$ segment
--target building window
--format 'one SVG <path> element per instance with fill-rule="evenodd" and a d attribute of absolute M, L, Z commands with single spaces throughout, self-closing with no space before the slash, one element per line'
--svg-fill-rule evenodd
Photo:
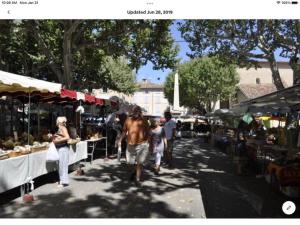
<path fill-rule="evenodd" d="M 256 78 L 256 84 L 260 84 L 261 83 L 260 78 Z"/>

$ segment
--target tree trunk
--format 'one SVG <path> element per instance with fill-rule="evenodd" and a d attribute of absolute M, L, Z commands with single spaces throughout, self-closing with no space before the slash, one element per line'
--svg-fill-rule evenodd
<path fill-rule="evenodd" d="M 277 63 L 274 57 L 275 56 L 268 58 L 268 60 L 270 64 L 270 68 L 272 73 L 272 77 L 275 85 L 278 91 L 279 90 L 284 89 L 284 87 L 281 79 L 280 74 Z"/>
<path fill-rule="evenodd" d="M 74 32 L 78 26 L 80 22 L 78 21 L 65 21 L 64 23 L 64 27 L 63 46 L 63 61 L 64 69 L 63 67 L 64 73 L 64 84 L 67 88 L 71 88 L 71 87 L 73 80 L 72 61 L 72 36 Z"/>
<path fill-rule="evenodd" d="M 69 36 L 67 32 L 64 33 L 63 44 L 63 62 L 64 68 L 63 66 L 64 80 L 64 85 L 68 88 L 70 88 L 72 83 L 72 72 L 71 51 L 71 42 L 69 38 Z"/>
<path fill-rule="evenodd" d="M 208 112 L 212 112 L 211 102 L 209 100 L 206 104 L 206 111 Z"/>
<path fill-rule="evenodd" d="M 29 32 L 33 32 L 34 35 L 33 36 L 41 48 L 47 59 L 49 63 L 49 65 L 51 69 L 57 77 L 59 82 L 62 83 L 64 82 L 63 75 L 60 70 L 58 65 L 55 63 L 55 59 L 51 51 L 43 40 L 43 39 L 40 34 L 41 30 L 40 32 L 38 21 L 34 21 L 30 23 L 30 28 Z"/>
<path fill-rule="evenodd" d="M 300 84 L 300 65 L 296 63 L 299 63 L 299 61 L 298 57 L 294 56 L 290 58 L 289 64 L 293 71 L 293 82 L 294 86 L 296 84 Z"/>

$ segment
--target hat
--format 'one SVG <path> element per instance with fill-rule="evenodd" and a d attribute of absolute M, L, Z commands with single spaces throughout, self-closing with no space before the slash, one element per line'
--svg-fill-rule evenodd
<path fill-rule="evenodd" d="M 57 117 L 56 124 L 62 123 L 66 124 L 67 120 L 67 118 L 63 116 L 61 117 Z"/>

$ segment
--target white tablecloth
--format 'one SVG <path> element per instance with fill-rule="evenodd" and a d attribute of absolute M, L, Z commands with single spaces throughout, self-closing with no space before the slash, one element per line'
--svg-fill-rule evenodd
<path fill-rule="evenodd" d="M 47 151 L 42 151 L 18 157 L 6 159 L 7 160 L 0 160 L 0 193 L 19 186 L 27 182 L 28 178 L 34 179 L 35 178 L 53 171 L 57 170 L 56 162 L 46 162 L 46 155 Z M 82 141 L 74 145 L 70 146 L 69 157 L 69 165 L 73 164 L 83 159 L 87 158 L 87 141 Z"/>
<path fill-rule="evenodd" d="M 1 193 L 7 190 L 14 188 L 23 184 L 26 182 L 28 171 L 28 159 L 29 155 L 25 155 L 19 157 L 11 158 L 3 160 L 0 160 L 0 193 Z"/>

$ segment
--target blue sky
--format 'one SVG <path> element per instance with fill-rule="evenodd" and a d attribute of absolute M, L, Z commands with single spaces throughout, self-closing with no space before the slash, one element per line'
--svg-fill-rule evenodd
<path fill-rule="evenodd" d="M 163 70 L 153 70 L 153 68 L 152 63 L 149 63 L 145 66 L 144 66 L 138 71 L 137 76 L 137 81 L 139 82 L 143 79 L 145 78 L 149 80 L 154 83 L 163 83 L 169 72 L 170 74 L 171 70 L 167 69 Z M 177 26 L 176 22 L 178 22 L 179 21 L 175 21 L 173 25 L 171 27 L 171 32 L 174 39 L 179 46 L 180 50 L 178 54 L 178 58 L 182 58 L 181 63 L 189 60 L 189 58 L 186 54 L 187 52 L 191 52 L 188 46 L 188 43 L 184 41 L 184 40 L 181 36 L 180 32 L 177 30 Z M 286 61 L 287 59 L 282 58 L 279 56 L 279 52 L 278 50 L 275 54 L 276 59 L 282 61 Z M 159 80 L 157 79 L 160 78 Z"/>
<path fill-rule="evenodd" d="M 137 80 L 138 82 L 145 78 L 150 80 L 151 82 L 156 83 L 162 83 L 164 82 L 166 77 L 171 71 L 172 70 L 166 69 L 164 71 L 160 70 L 153 70 L 152 65 L 152 63 L 148 63 L 148 64 L 140 69 L 137 74 Z M 186 56 L 186 52 L 189 52 L 190 50 L 187 43 L 184 40 L 181 36 L 180 32 L 177 29 L 176 21 L 171 27 L 171 32 L 173 37 L 175 41 L 179 41 L 180 42 L 175 42 L 180 46 L 180 50 L 178 54 L 178 58 L 180 58 L 183 60 L 180 62 L 188 61 L 190 57 Z M 157 79 L 160 78 L 160 80 Z"/>

